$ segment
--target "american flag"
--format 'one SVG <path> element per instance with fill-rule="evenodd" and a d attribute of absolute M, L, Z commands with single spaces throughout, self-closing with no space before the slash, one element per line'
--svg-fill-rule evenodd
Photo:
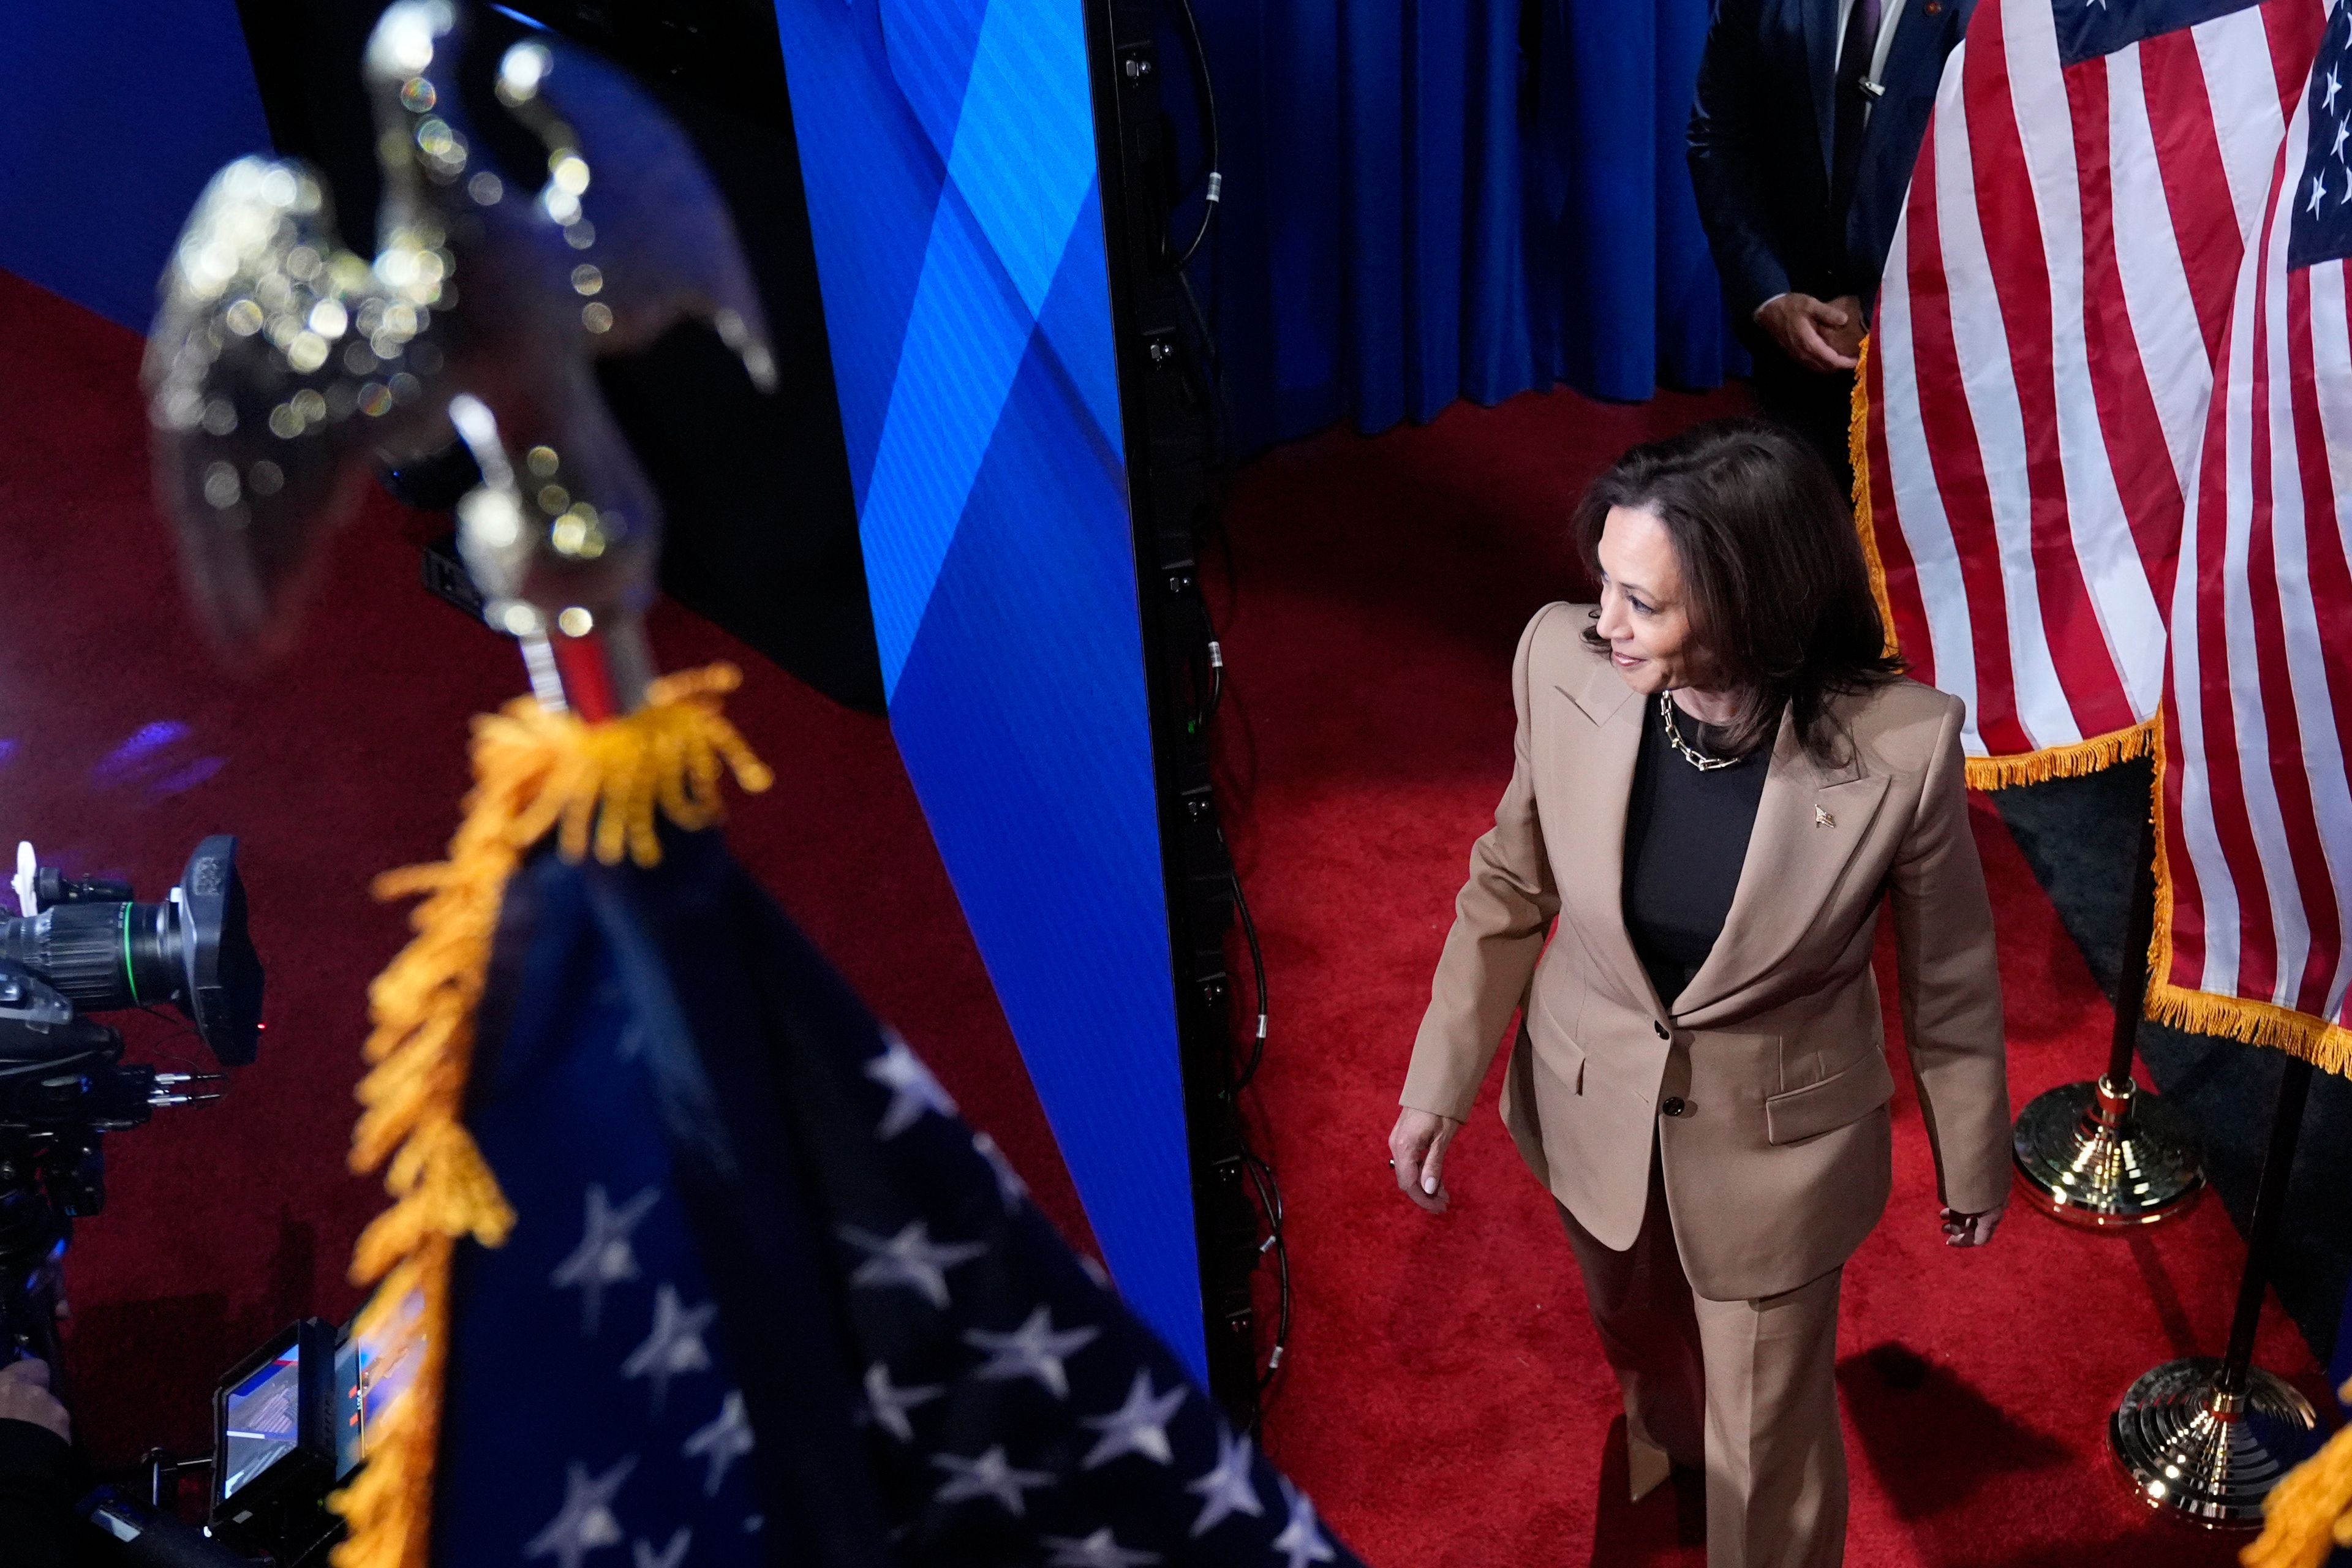
<path fill-rule="evenodd" d="M 1967 700 L 1972 780 L 1988 784 L 2093 767 L 2138 747 L 2164 689 L 2168 605 L 2184 513 L 2246 245 L 2261 220 L 2282 142 L 2326 18 L 2319 0 L 1983 0 L 1947 68 L 1885 273 L 1866 369 L 1867 521 L 1897 642 L 1917 675 Z"/>
<path fill-rule="evenodd" d="M 2348 318 L 2345 258 L 2352 252 L 2352 13 L 2337 5 L 2266 184 L 2263 216 L 2236 278 L 2229 324 L 2185 517 L 2165 702 L 2164 855 L 2171 919 L 2160 924 L 2152 1011 L 2171 1020 L 2284 1046 L 2341 1070 L 2352 1068 L 2352 1041 L 2328 1026 L 2344 1025 L 2352 960 L 2352 791 L 2345 747 L 2352 736 L 2352 569 L 2347 569 L 2345 504 L 2352 499 L 2352 318 Z"/>
<path fill-rule="evenodd" d="M 435 1563 L 512 1568 L 710 1568 L 740 1563 L 1140 1568 L 1187 1563 L 1350 1568 L 1358 1560 L 1029 1201 L 1020 1177 L 988 1137 L 973 1132 L 908 1044 L 880 1026 L 711 834 L 668 834 L 658 868 L 572 866 L 544 852 L 511 879 L 482 1002 L 467 1122 L 520 1217 L 504 1247 L 462 1245 L 454 1284 L 442 1456 L 434 1501 Z"/>

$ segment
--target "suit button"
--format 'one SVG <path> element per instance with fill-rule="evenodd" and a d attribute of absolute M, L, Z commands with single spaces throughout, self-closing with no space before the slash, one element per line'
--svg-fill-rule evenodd
<path fill-rule="evenodd" d="M 1669 1096 L 1662 1101 L 1660 1109 L 1664 1115 L 1670 1117 L 1681 1117 L 1686 1110 L 1685 1101 L 1679 1097 Z"/>
<path fill-rule="evenodd" d="M 1657 1037 L 1661 1039 L 1669 1039 L 1669 1031 L 1662 1021 L 1654 1020 L 1654 1028 Z"/>

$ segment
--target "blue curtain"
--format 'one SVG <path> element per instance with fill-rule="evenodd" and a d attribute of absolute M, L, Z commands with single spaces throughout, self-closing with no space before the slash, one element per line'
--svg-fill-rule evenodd
<path fill-rule="evenodd" d="M 1729 334 L 1681 151 L 1709 0 L 1195 0 L 1214 82 L 1225 172 L 1221 227 L 1194 270 L 1220 343 L 1237 447 L 1244 453 L 1345 420 L 1368 432 L 1432 416 L 1459 397 L 1487 403 L 1561 382 L 1602 398 L 1643 399 L 1658 385 L 1706 388 L 1747 367 Z M 1181 79 L 1166 84 L 1187 174 L 1200 169 L 1197 129 Z M 1185 57 L 1172 31 L 1164 40 L 1171 74 Z M 1197 196 L 1176 217 L 1181 239 L 1198 213 Z"/>

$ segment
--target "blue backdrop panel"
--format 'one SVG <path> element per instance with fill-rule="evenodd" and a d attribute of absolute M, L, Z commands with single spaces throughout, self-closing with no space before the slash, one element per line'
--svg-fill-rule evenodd
<path fill-rule="evenodd" d="M 1251 451 L 1346 420 L 1367 431 L 1432 416 L 1459 397 L 1487 404 L 1558 381 L 1610 399 L 1646 398 L 1657 384 L 1706 388 L 1747 367 L 1730 338 L 1684 159 L 1685 134 L 1710 0 L 1409 0 L 1388 5 L 1338 0 L 1195 0 L 1213 75 L 1223 143 L 1223 218 L 1202 276 L 1215 318 L 1239 445 Z M 1187 141 L 1186 170 L 1200 168 L 1197 136 L 1173 68 L 1165 76 Z M 1171 62 L 1183 58 L 1172 32 L 1161 43 Z M 1189 237 L 1198 200 L 1175 223 Z"/>
<path fill-rule="evenodd" d="M 269 152 L 270 142 L 233 0 L 138 0 L 134 3 L 57 4 L 54 0 L 0 0 L 0 146 L 8 150 L 0 178 L 0 266 L 143 333 L 156 309 L 156 284 L 173 242 L 205 183 L 223 164 L 243 153 Z"/>
<path fill-rule="evenodd" d="M 894 735 L 1111 1271 L 1134 1306 L 1202 1377 L 1205 1357 L 1130 522 L 1126 498 L 1092 115 L 1078 0 L 776 0 Z"/>

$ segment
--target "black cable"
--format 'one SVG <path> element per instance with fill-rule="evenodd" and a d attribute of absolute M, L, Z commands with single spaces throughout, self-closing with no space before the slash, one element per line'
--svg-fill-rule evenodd
<path fill-rule="evenodd" d="M 1293 1301 L 1281 1190 L 1271 1167 L 1265 1160 L 1244 1149 L 1243 1155 L 1244 1167 L 1257 1193 L 1260 1208 L 1266 1217 L 1267 1236 L 1260 1253 L 1272 1251 L 1276 1261 L 1277 1279 L 1276 1329 L 1267 1363 L 1257 1381 L 1261 1395 L 1273 1384 L 1282 1366 L 1292 1325 Z"/>
<path fill-rule="evenodd" d="M 1236 912 L 1252 961 L 1255 1017 L 1255 1031 L 1246 1062 L 1236 1076 L 1234 1088 L 1236 1094 L 1250 1087 L 1264 1058 L 1269 1030 L 1270 1011 L 1263 949 L 1237 870 L 1228 873 Z M 1224 838 L 1220 826 L 1219 836 L 1221 847 Z"/>
<path fill-rule="evenodd" d="M 1179 273 L 1191 263 L 1213 225 L 1222 196 L 1221 144 L 1212 82 L 1205 48 L 1192 0 L 1173 0 L 1187 34 L 1200 104 L 1208 170 L 1202 215 L 1197 231 L 1175 259 Z"/>
<path fill-rule="evenodd" d="M 152 1004 L 140 1003 L 135 1005 L 138 1011 L 170 1026 L 173 1031 L 157 1042 L 138 1042 L 135 1047 L 142 1056 L 155 1055 L 188 1070 L 191 1074 L 201 1075 L 207 1069 L 197 1058 L 182 1056 L 165 1048 L 184 1037 L 204 1046 L 204 1039 L 193 1024 L 179 1016 L 163 1011 Z"/>
<path fill-rule="evenodd" d="M 1213 487 L 1209 508 L 1211 529 L 1223 542 L 1229 579 L 1234 576 L 1233 543 L 1225 526 L 1223 481 L 1233 463 L 1233 421 L 1213 330 L 1187 271 L 1213 229 L 1222 202 L 1222 146 L 1208 57 L 1192 0 L 1173 0 L 1186 37 L 1198 96 L 1207 172 L 1201 220 L 1191 238 L 1174 256 L 1174 274 L 1200 351 L 1201 387 L 1210 416 Z M 1277 1296 L 1274 1341 L 1255 1388 L 1262 1396 L 1280 1374 L 1292 1327 L 1294 1307 L 1283 1196 L 1271 1164 L 1251 1149 L 1240 1103 L 1265 1060 L 1270 1031 L 1270 1007 L 1264 948 L 1221 822 L 1215 828 L 1220 851 L 1224 855 L 1234 908 L 1251 959 L 1255 1016 L 1246 1056 L 1233 1073 L 1225 1100 L 1244 1170 L 1249 1178 L 1265 1231 L 1258 1254 L 1273 1253 L 1276 1270 Z M 1207 692 L 1194 718 L 1194 732 L 1202 737 L 1223 704 L 1226 688 L 1222 644 L 1203 603 Z M 1264 1420 L 1262 1404 L 1253 1410 L 1249 1429 L 1255 1436 Z"/>

